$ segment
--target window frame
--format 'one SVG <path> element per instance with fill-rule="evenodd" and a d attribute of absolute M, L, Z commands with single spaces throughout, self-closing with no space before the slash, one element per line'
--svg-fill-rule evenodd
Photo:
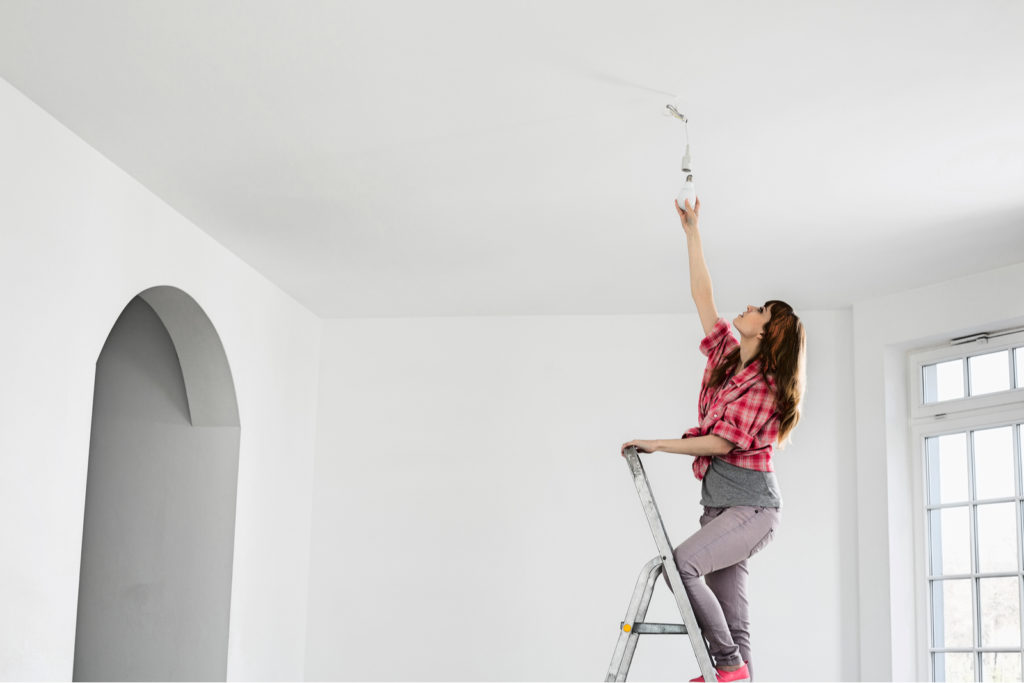
<path fill-rule="evenodd" d="M 908 355 L 908 366 L 910 370 L 910 394 L 911 400 L 910 413 L 913 425 L 941 416 L 968 411 L 979 411 L 998 406 L 1024 401 L 1024 387 L 1014 388 L 1016 370 L 1014 348 L 1024 346 L 1024 332 L 1016 332 L 992 337 L 983 337 L 977 340 L 955 345 L 948 343 L 934 347 L 912 351 Z M 923 370 L 924 366 L 946 361 L 963 360 L 964 382 L 965 393 L 969 393 L 969 378 L 968 357 L 998 352 L 1009 349 L 1010 389 L 1002 391 L 926 404 L 923 400 L 924 383 Z"/>
<path fill-rule="evenodd" d="M 926 500 L 927 478 L 925 438 L 967 432 L 983 429 L 1024 423 L 1024 387 L 928 404 L 923 404 L 924 366 L 939 362 L 964 359 L 965 393 L 969 391 L 967 357 L 1009 349 L 1011 382 L 1013 388 L 1015 368 L 1013 348 L 1024 346 L 1024 332 L 1015 332 L 992 339 L 981 339 L 957 345 L 949 344 L 907 352 L 910 413 L 908 436 L 908 451 L 912 456 L 914 546 L 915 598 L 918 635 L 917 671 L 928 676 L 920 680 L 935 681 L 932 652 L 939 650 L 932 647 L 932 614 L 931 591 L 933 578 L 929 570 L 928 504 Z M 1023 427 L 1013 429 L 1013 442 L 1016 448 L 1014 465 L 1017 512 L 1016 519 L 1018 538 L 1024 541 L 1024 463 Z M 1018 545 L 1018 594 L 1021 623 L 1020 651 L 1024 668 L 1024 542 Z M 979 574 L 971 572 L 972 607 L 974 611 L 974 653 L 980 652 L 980 602 L 976 591 Z M 976 568 L 976 498 L 970 497 L 968 501 L 971 541 L 972 569 Z M 976 658 L 976 679 L 982 680 L 977 665 L 980 658 Z M 968 458 L 969 469 L 973 459 Z"/>

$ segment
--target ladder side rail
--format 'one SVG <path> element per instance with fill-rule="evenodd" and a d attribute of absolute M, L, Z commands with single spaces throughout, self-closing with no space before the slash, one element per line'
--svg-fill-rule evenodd
<path fill-rule="evenodd" d="M 626 459 L 650 526 L 659 553 L 664 564 L 665 573 L 672 591 L 691 642 L 697 662 L 705 681 L 717 681 L 717 673 L 686 592 L 674 556 L 674 550 L 670 542 L 638 453 L 634 445 L 626 448 Z"/>
<path fill-rule="evenodd" d="M 644 566 L 639 575 L 624 619 L 624 624 L 632 624 L 643 619 L 646 613 L 653 590 L 652 571 L 660 562 L 660 556 L 653 559 Z M 606 681 L 624 681 L 639 634 L 633 631 L 620 627 L 619 635 L 607 675 Z"/>
<path fill-rule="evenodd" d="M 624 621 L 620 628 L 619 638 L 606 681 L 625 681 L 642 630 L 635 627 L 644 621 L 657 580 L 663 569 L 663 564 L 659 555 L 647 563 L 641 571 Z"/>

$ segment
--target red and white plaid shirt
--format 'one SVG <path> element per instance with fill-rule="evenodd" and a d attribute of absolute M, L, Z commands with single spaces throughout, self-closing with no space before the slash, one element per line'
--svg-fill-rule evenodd
<path fill-rule="evenodd" d="M 698 410 L 699 425 L 687 431 L 682 438 L 715 434 L 733 443 L 737 446 L 721 458 L 732 465 L 753 470 L 772 472 L 772 444 L 777 438 L 780 420 L 775 408 L 775 381 L 770 375 L 770 387 L 761 375 L 761 359 L 756 360 L 735 374 L 714 390 L 708 386 L 713 369 L 740 343 L 732 334 L 730 322 L 720 316 L 710 334 L 701 341 L 699 349 L 708 359 L 701 386 Z M 702 480 L 711 463 L 712 456 L 696 456 L 693 465 L 693 472 L 698 480 Z"/>

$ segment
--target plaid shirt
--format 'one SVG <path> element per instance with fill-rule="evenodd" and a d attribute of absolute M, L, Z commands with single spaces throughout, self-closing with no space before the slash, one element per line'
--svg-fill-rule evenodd
<path fill-rule="evenodd" d="M 699 425 L 687 431 L 682 438 L 710 435 L 717 435 L 735 444 L 735 448 L 727 454 L 718 457 L 735 466 L 772 473 L 772 442 L 776 440 L 781 419 L 775 410 L 775 378 L 769 377 L 771 385 L 766 384 L 760 373 L 761 360 L 757 359 L 725 381 L 716 391 L 707 386 L 713 370 L 739 343 L 732 333 L 730 323 L 720 316 L 710 334 L 701 341 L 699 349 L 708 359 L 701 386 L 698 409 Z M 693 465 L 693 471 L 697 479 L 701 481 L 710 465 L 713 456 L 696 456 Z"/>

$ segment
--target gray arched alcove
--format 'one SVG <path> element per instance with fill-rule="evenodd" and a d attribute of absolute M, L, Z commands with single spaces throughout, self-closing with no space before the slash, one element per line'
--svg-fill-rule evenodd
<path fill-rule="evenodd" d="M 237 402 L 230 368 L 217 331 L 196 301 L 178 288 L 163 286 L 145 290 L 128 303 L 112 328 L 97 361 L 84 522 L 73 680 L 226 680 L 228 635 L 240 429 Z"/>

